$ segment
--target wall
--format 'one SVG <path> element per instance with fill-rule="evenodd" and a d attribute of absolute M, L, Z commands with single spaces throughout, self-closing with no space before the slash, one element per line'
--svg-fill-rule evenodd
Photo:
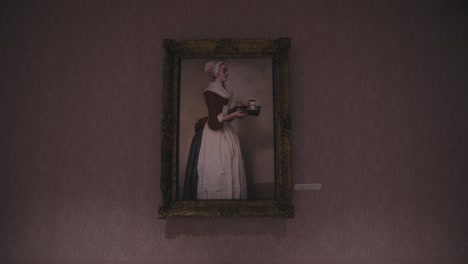
<path fill-rule="evenodd" d="M 7 263 L 173 263 L 466 263 L 468 256 L 467 136 L 468 70 L 467 5 L 462 1 L 243 1 L 13 1 L 2 4 L 1 15 L 1 166 L 0 199 L 1 203 L 0 262 Z M 293 42 L 290 52 L 290 79 L 293 126 L 292 134 L 294 183 L 323 183 L 323 191 L 295 192 L 296 217 L 292 219 L 184 219 L 158 220 L 156 209 L 160 201 L 159 189 L 163 38 L 183 39 L 198 38 L 273 38 L 289 36 Z"/>

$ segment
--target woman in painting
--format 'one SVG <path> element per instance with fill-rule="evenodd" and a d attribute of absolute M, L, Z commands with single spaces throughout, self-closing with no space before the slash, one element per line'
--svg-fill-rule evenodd
<path fill-rule="evenodd" d="M 199 120 L 195 127 L 196 133 L 193 139 L 189 155 L 184 186 L 184 200 L 219 199 L 247 199 L 247 188 L 244 167 L 244 163 L 238 138 L 236 133 L 230 122 L 235 119 L 242 119 L 246 117 L 247 113 L 234 110 L 234 96 L 233 92 L 226 84 L 229 74 L 227 66 L 223 61 L 211 61 L 205 64 L 205 72 L 210 76 L 212 80 L 204 90 L 204 95 L 208 110 L 208 116 Z"/>

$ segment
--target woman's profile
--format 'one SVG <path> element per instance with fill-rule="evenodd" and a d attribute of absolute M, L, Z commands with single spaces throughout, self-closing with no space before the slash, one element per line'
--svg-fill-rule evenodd
<path fill-rule="evenodd" d="M 234 110 L 235 106 L 234 93 L 227 85 L 229 73 L 226 63 L 222 61 L 210 61 L 205 64 L 205 72 L 212 78 L 203 92 L 208 111 L 208 116 L 200 119 L 195 126 L 196 132 L 193 138 L 188 158 L 185 179 L 183 197 L 184 200 L 218 199 L 247 199 L 247 187 L 244 166 L 244 161 L 242 155 L 238 137 L 234 128 L 230 123 L 235 119 L 242 119 L 246 117 L 248 113 Z"/>

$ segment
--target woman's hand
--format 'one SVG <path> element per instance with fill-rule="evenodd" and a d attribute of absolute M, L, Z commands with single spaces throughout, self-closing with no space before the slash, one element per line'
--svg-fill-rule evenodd
<path fill-rule="evenodd" d="M 248 114 L 247 112 L 239 111 L 235 111 L 231 113 L 222 117 L 223 118 L 218 120 L 221 122 L 224 122 L 232 119 L 235 118 L 241 119 L 245 118 Z"/>
<path fill-rule="evenodd" d="M 241 111 L 236 111 L 232 113 L 233 117 L 240 119 L 241 119 L 245 118 L 248 114 L 247 112 Z"/>

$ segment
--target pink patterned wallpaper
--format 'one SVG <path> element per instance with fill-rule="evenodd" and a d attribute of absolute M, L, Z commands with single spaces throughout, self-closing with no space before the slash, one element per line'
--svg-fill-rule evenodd
<path fill-rule="evenodd" d="M 379 263 L 468 263 L 468 168 L 467 157 L 468 53 L 467 6 L 463 1 L 265 1 L 202 1 L 12 1 L 2 4 L 0 11 L 1 38 L 0 51 L 1 78 L 0 263 Z M 162 38 L 275 38 L 292 37 L 290 76 L 292 111 L 293 176 L 295 183 L 323 183 L 323 191 L 295 192 L 296 218 L 288 220 L 271 218 L 211 219 L 200 218 L 156 220 L 159 195 L 161 98 L 162 92 Z"/>

